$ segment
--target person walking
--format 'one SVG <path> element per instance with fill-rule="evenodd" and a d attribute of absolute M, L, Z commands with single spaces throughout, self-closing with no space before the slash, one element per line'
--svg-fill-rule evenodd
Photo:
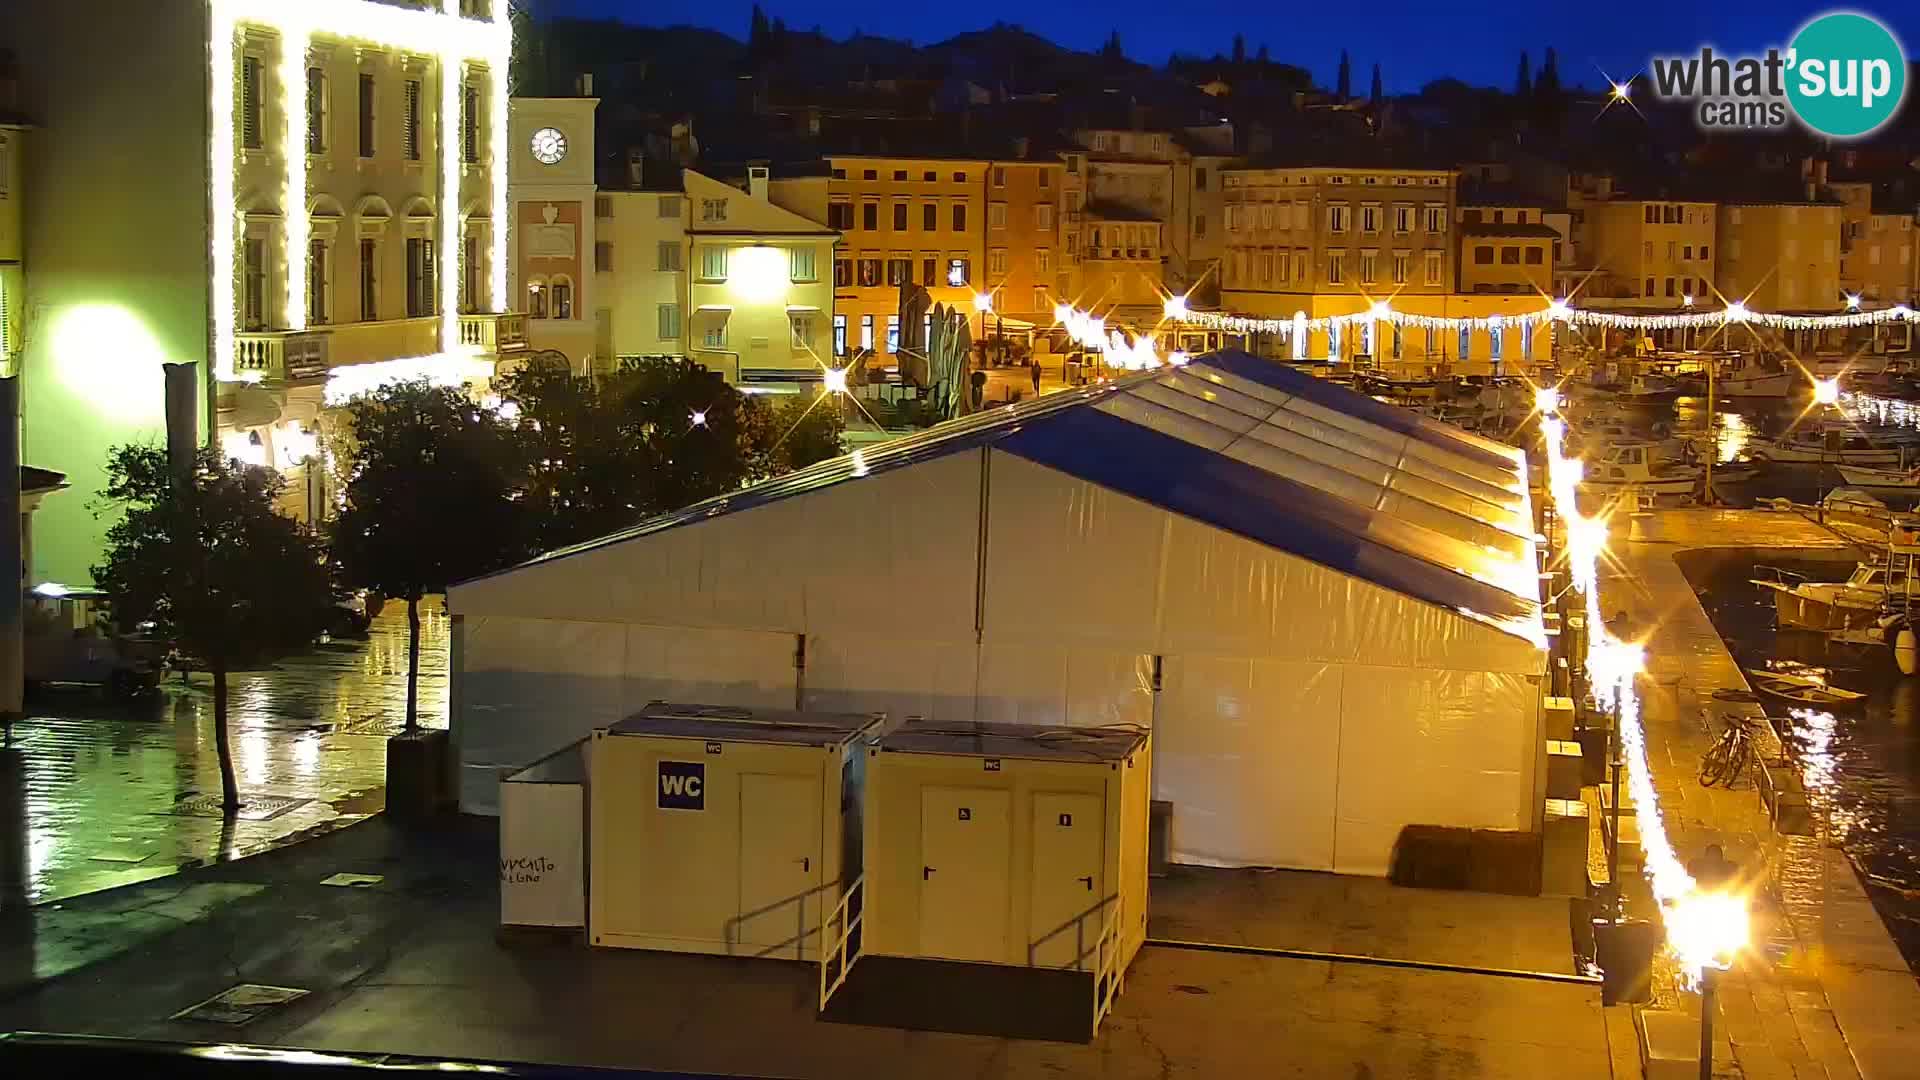
<path fill-rule="evenodd" d="M 1034 395 L 1039 396 L 1042 378 L 1042 372 L 1040 360 L 1037 355 L 1031 358 L 1031 379 Z"/>

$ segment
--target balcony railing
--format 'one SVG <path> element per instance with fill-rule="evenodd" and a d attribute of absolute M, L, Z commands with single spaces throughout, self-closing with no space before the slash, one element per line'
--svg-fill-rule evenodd
<path fill-rule="evenodd" d="M 492 313 L 488 314 L 462 314 L 459 318 L 460 345 L 476 348 L 483 352 L 502 353 L 525 349 L 528 344 L 526 316 L 522 313 Z"/>
<path fill-rule="evenodd" d="M 236 334 L 235 368 L 242 374 L 256 373 L 262 380 L 279 384 L 301 384 L 325 379 L 330 353 L 328 335 L 325 331 L 308 330 L 300 332 L 282 331 L 244 331 Z"/>

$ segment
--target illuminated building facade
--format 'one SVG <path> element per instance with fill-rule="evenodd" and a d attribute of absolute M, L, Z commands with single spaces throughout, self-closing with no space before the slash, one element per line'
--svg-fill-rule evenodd
<path fill-rule="evenodd" d="M 833 262 L 838 233 L 768 200 L 768 169 L 759 165 L 749 169 L 745 190 L 690 170 L 683 171 L 686 249 L 684 255 L 688 310 L 683 324 L 684 354 L 738 386 L 775 386 L 820 380 L 833 361 L 836 313 Z"/>
<path fill-rule="evenodd" d="M 560 98 L 515 98 L 510 105 L 510 189 L 509 290 L 527 316 L 528 345 L 536 352 L 561 354 L 576 372 L 606 366 L 611 354 L 609 296 L 596 289 L 597 272 L 610 253 L 600 235 L 595 172 L 594 113 L 598 102 L 590 96 Z"/>
<path fill-rule="evenodd" d="M 356 0 L 180 0 L 164 3 L 71 0 L 56 4 L 0 4 L 0 42 L 19 56 L 22 107 L 38 124 L 22 173 L 25 286 L 21 297 L 24 449 L 30 458 L 69 475 L 77 497 L 49 502 L 40 519 L 33 578 L 86 581 L 109 523 L 92 515 L 110 447 L 163 437 L 162 363 L 197 362 L 205 390 L 201 432 L 235 457 L 281 468 L 290 478 L 290 509 L 310 515 L 327 503 L 314 432 L 323 406 L 396 376 L 482 381 L 500 356 L 524 348 L 524 326 L 507 289 L 505 73 L 512 46 L 503 0 L 439 0 L 431 6 Z"/>

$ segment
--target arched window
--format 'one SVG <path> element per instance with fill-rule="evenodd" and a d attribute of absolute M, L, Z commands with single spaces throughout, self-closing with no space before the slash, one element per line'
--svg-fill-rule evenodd
<path fill-rule="evenodd" d="M 548 290 L 545 278 L 536 276 L 527 282 L 527 313 L 530 318 L 543 319 L 548 318 Z"/>
<path fill-rule="evenodd" d="M 549 298 L 548 302 L 549 316 L 554 319 L 574 319 L 573 306 L 574 298 L 572 281 L 565 275 L 557 275 L 552 278 L 549 288 Z"/>

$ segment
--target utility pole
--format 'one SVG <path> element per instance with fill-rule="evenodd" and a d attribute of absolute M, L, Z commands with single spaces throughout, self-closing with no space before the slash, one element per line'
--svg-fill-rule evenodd
<path fill-rule="evenodd" d="M 1606 760 L 1611 773 L 1611 803 L 1609 809 L 1610 823 L 1608 853 L 1608 888 L 1611 895 L 1611 921 L 1615 927 L 1619 924 L 1623 900 L 1619 879 L 1621 742 L 1619 736 L 1621 720 L 1620 690 L 1616 688 L 1609 719 Z"/>
<path fill-rule="evenodd" d="M 1714 1050 L 1713 1039 L 1713 1018 L 1716 1005 L 1717 969 L 1709 963 L 1703 966 L 1701 976 L 1701 1039 L 1699 1051 L 1699 1080 L 1712 1080 Z"/>
<path fill-rule="evenodd" d="M 1716 414 L 1716 381 L 1717 359 L 1710 355 L 1706 358 L 1707 372 L 1707 429 L 1709 448 L 1706 455 L 1705 476 L 1705 488 L 1702 496 L 1704 505 L 1711 506 L 1716 504 L 1713 482 L 1713 468 L 1718 455 L 1718 438 L 1715 426 Z"/>

